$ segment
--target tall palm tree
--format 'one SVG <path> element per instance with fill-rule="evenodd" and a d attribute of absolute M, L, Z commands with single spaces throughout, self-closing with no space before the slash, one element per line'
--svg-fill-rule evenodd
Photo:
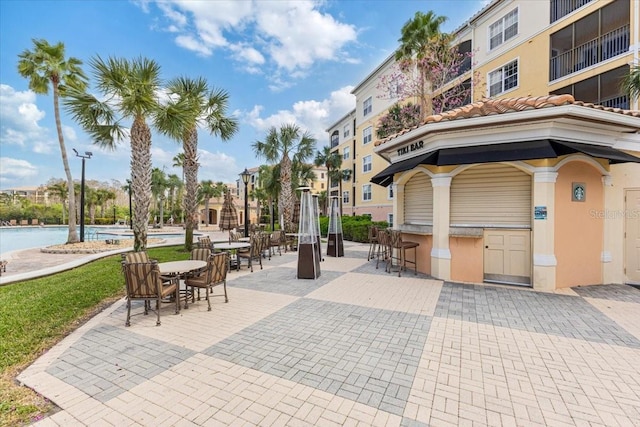
<path fill-rule="evenodd" d="M 283 215 L 284 221 L 283 228 L 286 230 L 291 229 L 294 204 L 294 194 L 292 188 L 292 162 L 303 164 L 313 156 L 316 140 L 306 130 L 304 134 L 296 124 L 284 124 L 278 129 L 271 127 L 264 141 L 256 141 L 252 145 L 255 154 L 266 159 L 270 163 L 279 163 L 280 169 L 280 194 L 278 202 L 279 213 Z"/>
<path fill-rule="evenodd" d="M 75 198 L 73 194 L 73 180 L 70 170 L 62 129 L 59 107 L 59 98 L 65 96 L 65 88 L 71 87 L 84 91 L 87 85 L 85 75 L 81 68 L 82 61 L 73 57 L 65 58 L 65 49 L 64 44 L 60 42 L 52 46 L 45 39 L 32 39 L 34 50 L 25 50 L 19 55 L 18 70 L 22 77 L 29 79 L 29 88 L 37 94 L 48 94 L 50 84 L 53 92 L 54 113 L 59 144 L 67 183 L 67 198 L 69 205 L 69 219 L 67 243 L 77 243 L 79 239 L 76 229 L 76 215 Z"/>
<path fill-rule="evenodd" d="M 210 89 L 204 77 L 193 79 L 185 77 L 180 77 L 170 81 L 167 87 L 170 99 L 156 118 L 155 124 L 159 131 L 177 140 L 182 141 L 184 156 L 183 167 L 186 183 L 185 187 L 184 208 L 186 214 L 185 223 L 185 249 L 190 251 L 193 246 L 193 233 L 196 223 L 198 176 L 198 163 L 197 159 L 198 143 L 198 127 L 203 126 L 211 134 L 219 137 L 224 141 L 230 139 L 238 130 L 238 122 L 233 118 L 227 116 L 228 93 L 221 89 Z"/>
<path fill-rule="evenodd" d="M 631 67 L 630 72 L 622 81 L 622 91 L 629 94 L 630 97 L 629 102 L 631 103 L 633 99 L 640 99 L 640 65 L 635 65 Z"/>
<path fill-rule="evenodd" d="M 178 199 L 183 187 L 183 181 L 177 175 L 173 174 L 169 174 L 167 177 L 167 184 L 169 191 L 169 208 L 171 213 L 171 217 L 174 217 L 176 214 L 176 199 Z"/>
<path fill-rule="evenodd" d="M 427 66 L 422 60 L 426 57 L 434 38 L 441 34 L 440 27 L 447 19 L 446 17 L 437 15 L 432 11 L 424 13 L 417 11 L 412 19 L 406 22 L 401 29 L 401 38 L 397 41 L 401 44 L 395 53 L 395 60 L 403 62 L 407 65 L 411 64 L 415 66 L 420 74 L 420 102 L 421 106 L 420 115 L 421 122 L 428 115 L 432 113 L 432 102 L 430 94 L 430 84 L 428 76 Z"/>
<path fill-rule="evenodd" d="M 182 172 L 182 182 L 181 180 L 182 185 L 179 189 L 180 191 L 179 200 L 180 198 L 181 214 L 181 223 L 185 224 L 184 223 L 184 197 L 183 190 L 185 186 L 185 180 L 184 161 L 185 157 L 183 152 L 177 154 L 173 158 L 173 167 L 180 167 Z"/>
<path fill-rule="evenodd" d="M 260 165 L 258 172 L 258 180 L 263 191 L 269 207 L 269 213 L 272 220 L 272 225 L 275 226 L 275 218 L 278 218 L 274 208 L 274 201 L 278 200 L 278 195 L 280 191 L 279 174 L 279 168 L 275 166 L 265 165 Z"/>
<path fill-rule="evenodd" d="M 160 66 L 154 61 L 142 57 L 132 60 L 112 57 L 105 60 L 98 56 L 90 61 L 97 88 L 103 96 L 104 101 L 82 91 L 74 91 L 64 104 L 74 118 L 92 138 L 97 145 L 115 150 L 116 143 L 129 134 L 131 150 L 131 180 L 132 192 L 135 202 L 133 219 L 134 251 L 144 251 L 147 245 L 148 225 L 150 206 L 151 180 L 151 131 L 146 121 L 158 113 L 157 94 L 160 88 Z M 129 131 L 125 128 L 123 121 L 132 121 Z"/>
<path fill-rule="evenodd" d="M 168 187 L 167 179 L 165 174 L 163 170 L 159 168 L 153 168 L 152 172 L 151 183 L 151 191 L 154 196 L 159 214 L 159 221 L 158 223 L 161 229 L 164 223 L 164 210 L 165 192 Z"/>
<path fill-rule="evenodd" d="M 327 174 L 326 181 L 327 179 L 326 187 L 328 194 L 330 191 L 330 182 L 335 182 L 341 179 L 340 169 L 342 164 L 342 155 L 337 151 L 332 152 L 330 146 L 324 146 L 321 151 L 317 151 L 314 163 L 317 166 L 325 166 L 327 170 Z M 325 212 L 328 212 L 328 208 L 326 204 L 329 198 L 325 196 L 324 203 Z"/>

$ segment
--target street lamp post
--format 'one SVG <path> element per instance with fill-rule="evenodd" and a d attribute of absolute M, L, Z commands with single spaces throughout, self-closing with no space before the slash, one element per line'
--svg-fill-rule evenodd
<path fill-rule="evenodd" d="M 92 153 L 87 151 L 83 154 L 79 154 L 75 148 L 73 150 L 77 157 L 80 157 L 82 160 L 81 185 L 81 189 L 80 224 L 80 242 L 84 242 L 84 231 L 85 217 L 84 213 L 85 205 L 85 159 L 91 159 Z"/>
<path fill-rule="evenodd" d="M 251 175 L 246 168 L 240 175 L 242 180 L 244 184 L 244 213 L 245 211 L 244 218 L 244 236 L 247 237 L 249 236 L 248 227 L 248 204 L 247 189 L 249 180 Z"/>

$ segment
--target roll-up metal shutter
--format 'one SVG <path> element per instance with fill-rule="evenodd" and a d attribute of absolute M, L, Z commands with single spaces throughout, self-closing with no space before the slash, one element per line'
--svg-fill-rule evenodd
<path fill-rule="evenodd" d="M 531 176 L 514 167 L 502 164 L 483 164 L 468 169 L 453 178 L 451 186 L 450 207 L 450 222 L 452 226 L 501 227 L 531 227 Z"/>
<path fill-rule="evenodd" d="M 404 222 L 407 224 L 426 224 L 431 225 L 433 222 L 433 191 L 430 176 L 419 172 L 408 180 L 404 188 Z"/>

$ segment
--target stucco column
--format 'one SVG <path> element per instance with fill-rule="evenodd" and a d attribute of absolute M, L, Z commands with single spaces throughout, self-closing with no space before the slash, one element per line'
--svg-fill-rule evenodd
<path fill-rule="evenodd" d="M 433 244 L 431 252 L 431 274 L 435 277 L 442 280 L 450 280 L 451 276 L 451 253 L 449 247 L 450 207 L 450 189 L 452 180 L 451 176 L 435 175 L 431 180 L 433 191 Z"/>
<path fill-rule="evenodd" d="M 539 290 L 554 290 L 556 287 L 556 269 L 557 261 L 555 255 L 555 185 L 558 173 L 545 168 L 534 171 L 533 200 L 534 207 L 546 207 L 546 219 L 532 219 L 533 276 L 533 288 Z"/>
<path fill-rule="evenodd" d="M 395 228 L 395 224 L 404 224 L 404 209 L 400 209 L 399 207 L 404 205 L 404 185 L 397 185 L 395 182 L 391 184 L 393 187 L 393 210 L 392 208 L 394 226 Z"/>
<path fill-rule="evenodd" d="M 624 277 L 623 273 L 624 267 L 622 256 L 617 256 L 614 261 L 613 253 L 620 254 L 624 253 L 623 249 L 620 250 L 622 245 L 620 240 L 620 236 L 624 236 L 624 221 L 621 221 L 619 217 L 607 215 L 607 207 L 619 206 L 619 199 L 623 199 L 613 186 L 613 180 L 611 175 L 602 175 L 604 203 L 602 212 L 595 212 L 594 215 L 602 214 L 603 218 L 603 250 L 601 256 L 603 276 L 602 283 L 624 283 Z"/>

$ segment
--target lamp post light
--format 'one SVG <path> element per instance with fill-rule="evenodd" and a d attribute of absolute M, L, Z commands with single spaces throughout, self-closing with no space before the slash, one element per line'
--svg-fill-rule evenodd
<path fill-rule="evenodd" d="M 80 157 L 82 160 L 81 185 L 81 191 L 80 222 L 80 242 L 84 242 L 84 230 L 85 218 L 84 214 L 85 204 L 85 159 L 91 159 L 92 153 L 87 151 L 83 154 L 79 154 L 75 147 L 73 150 L 77 157 Z"/>
<path fill-rule="evenodd" d="M 244 213 L 245 211 L 244 220 L 244 236 L 247 237 L 249 236 L 248 227 L 248 204 L 247 189 L 249 180 L 251 175 L 246 168 L 240 175 L 242 180 L 244 184 Z"/>

